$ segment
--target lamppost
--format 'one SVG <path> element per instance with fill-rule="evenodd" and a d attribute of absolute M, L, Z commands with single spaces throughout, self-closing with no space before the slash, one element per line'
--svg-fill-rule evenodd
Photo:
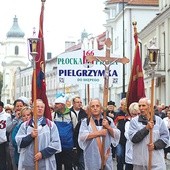
<path fill-rule="evenodd" d="M 151 116 L 151 120 L 149 121 L 153 121 L 154 111 L 154 84 L 155 68 L 156 64 L 157 66 L 157 61 L 159 49 L 155 46 L 155 44 L 154 42 L 150 48 L 148 48 L 148 53 L 149 63 L 148 63 L 151 67 L 151 73 L 150 71 L 151 75 L 151 108 L 150 112 Z M 152 151 L 149 151 L 149 155 L 148 170 L 151 170 L 152 162 Z M 150 143 L 153 143 L 153 129 L 150 129 Z"/>
<path fill-rule="evenodd" d="M 28 41 L 29 41 L 29 45 L 30 55 L 32 56 L 33 60 L 33 90 L 34 88 L 33 93 L 33 105 L 34 103 L 33 107 L 34 105 L 33 109 L 34 123 L 34 128 L 37 129 L 37 107 L 36 102 L 37 96 L 36 81 L 36 61 L 37 63 L 39 59 L 36 60 L 36 57 L 38 53 L 37 50 L 37 44 L 39 40 L 39 38 L 38 38 L 32 37 L 34 38 L 29 38 Z M 37 154 L 38 152 L 38 137 L 35 137 L 34 142 L 34 154 Z M 38 170 L 38 161 L 35 161 L 35 170 Z M 32 34 L 35 35 L 35 34 L 36 33 Z"/>

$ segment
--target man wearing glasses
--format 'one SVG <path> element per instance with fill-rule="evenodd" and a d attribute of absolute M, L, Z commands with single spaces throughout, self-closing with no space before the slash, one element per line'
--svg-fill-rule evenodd
<path fill-rule="evenodd" d="M 81 124 L 81 120 L 87 117 L 87 115 L 85 111 L 82 107 L 82 102 L 80 97 L 78 96 L 76 97 L 74 97 L 72 101 L 73 106 L 72 106 L 70 110 L 75 113 L 75 114 L 77 118 L 78 122 L 75 128 L 74 133 L 74 140 L 77 151 L 77 154 L 75 160 L 75 164 L 77 164 L 78 168 L 78 170 L 84 170 L 85 168 L 84 163 L 83 150 L 79 147 L 78 143 L 78 139 L 79 129 Z"/>
<path fill-rule="evenodd" d="M 75 113 L 76 116 L 78 121 L 79 121 L 84 118 L 88 116 L 87 115 L 84 109 L 82 109 L 82 103 L 81 98 L 77 96 L 78 97 L 73 98 L 72 103 L 73 105 L 70 110 Z"/>

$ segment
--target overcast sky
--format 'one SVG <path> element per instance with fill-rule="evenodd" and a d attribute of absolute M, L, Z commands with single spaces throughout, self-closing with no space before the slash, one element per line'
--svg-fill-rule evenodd
<path fill-rule="evenodd" d="M 46 0 L 45 6 L 44 17 L 44 32 L 46 52 L 51 51 L 53 57 L 60 53 L 64 51 L 64 46 L 65 46 L 64 42 L 68 40 L 76 40 L 80 39 L 81 33 L 85 28 L 88 33 L 92 33 L 94 35 L 99 35 L 105 31 L 104 25 L 106 20 L 105 15 L 103 11 L 104 7 L 103 2 L 106 0 L 50 0 Z M 39 23 L 39 18 L 41 7 L 41 0 L 4 0 L 0 6 L 0 41 L 6 40 L 6 34 L 12 26 L 14 16 L 16 15 L 18 19 L 19 26 L 25 33 L 25 37 L 26 39 L 32 36 L 33 27 L 36 27 L 36 31 L 38 35 Z"/>

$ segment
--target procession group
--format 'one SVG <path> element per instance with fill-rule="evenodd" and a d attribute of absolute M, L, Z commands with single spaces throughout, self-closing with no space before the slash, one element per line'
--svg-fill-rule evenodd
<path fill-rule="evenodd" d="M 26 97 L 21 97 L 14 101 L 13 105 L 8 105 L 4 106 L 4 102 L 0 101 L 0 170 L 33 170 L 37 162 L 39 170 L 75 170 L 99 170 L 101 169 L 110 170 L 114 169 L 113 163 L 115 158 L 117 165 L 117 170 L 148 170 L 149 163 L 152 170 L 166 170 L 165 160 L 170 149 L 169 144 L 170 114 L 170 110 L 169 106 L 159 105 L 154 107 L 154 113 L 152 118 L 150 100 L 146 98 L 142 98 L 137 102 L 131 103 L 128 110 L 126 106 L 126 98 L 121 99 L 120 106 L 116 106 L 114 101 L 108 101 L 107 109 L 103 108 L 100 99 L 91 99 L 88 105 L 83 107 L 81 98 L 78 95 L 71 100 L 71 105 L 68 103 L 64 95 L 61 95 L 56 98 L 54 103 L 50 106 L 52 119 L 50 120 L 44 116 L 45 106 L 44 102 L 40 99 L 36 99 L 37 122 L 35 122 L 34 115 L 34 102 L 32 105 Z M 37 143 L 38 151 L 35 153 L 36 142 L 37 138 Z"/>

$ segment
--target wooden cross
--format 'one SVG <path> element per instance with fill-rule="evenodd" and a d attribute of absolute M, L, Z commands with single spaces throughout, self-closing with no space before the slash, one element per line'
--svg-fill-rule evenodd
<path fill-rule="evenodd" d="M 116 62 L 121 62 L 119 63 L 125 64 L 129 62 L 129 59 L 125 57 L 121 58 L 110 57 L 110 48 L 112 44 L 112 43 L 110 39 L 111 38 L 107 38 L 105 42 L 106 48 L 106 56 L 104 57 L 90 55 L 86 56 L 86 58 L 87 62 L 98 61 L 100 61 L 105 67 L 104 84 L 103 101 L 103 107 L 104 111 L 103 115 L 105 119 L 106 117 L 106 111 L 108 100 L 108 93 L 109 77 L 109 70 L 111 65 Z M 105 137 L 102 137 L 102 146 L 101 163 L 101 170 L 104 170 L 105 168 Z"/>
<path fill-rule="evenodd" d="M 110 48 L 112 44 L 112 40 L 111 42 L 110 38 L 107 38 L 105 42 L 106 48 L 106 56 L 104 57 L 99 56 L 87 55 L 86 58 L 87 62 L 99 61 L 105 66 L 105 71 L 104 82 L 104 86 L 103 101 L 103 105 L 104 109 L 106 109 L 108 100 L 108 92 L 109 76 L 109 69 L 112 64 L 116 62 L 121 62 L 119 63 L 125 64 L 129 62 L 129 59 L 123 56 L 122 58 L 118 58 L 112 57 L 110 55 Z"/>

